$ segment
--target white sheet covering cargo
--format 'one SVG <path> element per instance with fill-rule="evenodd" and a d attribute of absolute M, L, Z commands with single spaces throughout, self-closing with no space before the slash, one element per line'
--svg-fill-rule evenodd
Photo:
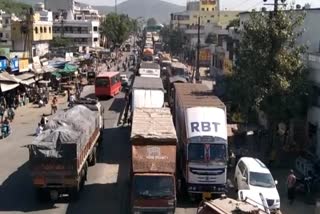
<path fill-rule="evenodd" d="M 134 81 L 132 89 L 132 111 L 136 108 L 160 108 L 164 106 L 164 89 L 163 84 L 161 78 L 145 77 L 140 77 L 136 76 Z"/>

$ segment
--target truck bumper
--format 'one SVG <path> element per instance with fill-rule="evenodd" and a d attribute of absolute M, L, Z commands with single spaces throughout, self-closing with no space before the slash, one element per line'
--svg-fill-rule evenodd
<path fill-rule="evenodd" d="M 194 194 L 201 194 L 205 193 L 218 194 L 222 194 L 227 192 L 227 185 L 225 184 L 196 184 L 188 183 L 188 192 Z"/>
<path fill-rule="evenodd" d="M 132 214 L 163 214 L 174 214 L 175 212 L 175 207 L 133 207 Z"/>

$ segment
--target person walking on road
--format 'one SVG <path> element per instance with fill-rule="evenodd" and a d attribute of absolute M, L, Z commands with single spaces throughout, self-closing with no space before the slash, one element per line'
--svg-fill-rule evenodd
<path fill-rule="evenodd" d="M 287 179 L 287 190 L 289 203 L 292 204 L 295 198 L 295 192 L 296 176 L 295 177 L 294 172 L 291 168 L 290 173 Z"/>
<path fill-rule="evenodd" d="M 52 101 L 52 107 L 51 114 L 52 114 L 56 113 L 57 109 L 57 104 L 58 100 L 56 96 L 55 96 Z"/>

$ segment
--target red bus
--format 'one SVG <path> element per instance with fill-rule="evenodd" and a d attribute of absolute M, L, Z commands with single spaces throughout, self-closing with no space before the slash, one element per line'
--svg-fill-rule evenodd
<path fill-rule="evenodd" d="M 99 73 L 95 80 L 95 95 L 98 97 L 105 97 L 109 96 L 113 97 L 121 91 L 121 86 L 120 73 L 118 72 L 103 72 Z"/>

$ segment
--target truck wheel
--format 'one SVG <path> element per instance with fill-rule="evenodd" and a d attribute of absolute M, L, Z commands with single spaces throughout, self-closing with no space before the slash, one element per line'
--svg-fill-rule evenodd
<path fill-rule="evenodd" d="M 35 191 L 36 197 L 39 202 L 45 202 L 49 201 L 50 197 L 49 196 L 49 192 L 45 189 L 41 188 L 37 188 Z"/>
<path fill-rule="evenodd" d="M 96 164 L 97 160 L 97 156 L 96 147 L 94 147 L 92 152 L 91 157 L 89 164 L 89 166 L 94 166 Z"/>

